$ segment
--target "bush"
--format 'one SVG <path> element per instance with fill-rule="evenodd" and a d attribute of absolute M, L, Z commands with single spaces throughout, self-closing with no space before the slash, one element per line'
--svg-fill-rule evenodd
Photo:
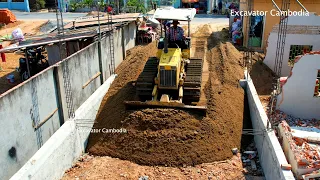
<path fill-rule="evenodd" d="M 45 0 L 36 0 L 35 9 L 38 10 L 45 8 Z"/>
<path fill-rule="evenodd" d="M 85 7 L 92 8 L 94 4 L 94 1 L 92 0 L 84 0 L 83 3 L 83 4 Z"/>

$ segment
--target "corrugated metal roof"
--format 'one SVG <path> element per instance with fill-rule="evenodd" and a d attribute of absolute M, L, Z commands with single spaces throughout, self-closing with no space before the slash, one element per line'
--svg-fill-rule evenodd
<path fill-rule="evenodd" d="M 7 47 L 3 49 L 0 49 L 0 53 L 3 52 L 12 52 L 21 49 L 29 47 L 33 47 L 40 46 L 63 41 L 69 41 L 78 39 L 94 37 L 94 36 L 98 35 L 98 24 L 94 24 L 94 26 L 90 27 L 81 28 L 77 29 L 73 29 L 65 30 L 64 35 L 63 37 L 58 35 L 58 33 L 56 32 L 51 33 L 39 36 L 34 36 L 27 39 L 26 40 L 19 43 L 19 46 Z M 100 26 L 101 30 L 101 33 L 105 33 L 109 31 L 110 31 L 109 25 L 102 25 Z M 124 24 L 127 24 L 131 21 L 124 21 L 126 22 L 121 22 L 113 24 L 113 27 L 118 27 Z"/>

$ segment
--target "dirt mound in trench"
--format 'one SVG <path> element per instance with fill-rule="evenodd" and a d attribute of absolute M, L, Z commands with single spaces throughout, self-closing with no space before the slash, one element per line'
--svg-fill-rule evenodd
<path fill-rule="evenodd" d="M 273 85 L 272 85 L 274 77 L 276 76 L 273 72 L 267 65 L 263 63 L 264 55 L 256 52 L 253 57 L 252 65 L 252 69 L 250 73 L 250 75 L 252 79 L 255 86 L 256 90 L 259 95 L 271 95 L 272 89 L 273 89 Z"/>
<path fill-rule="evenodd" d="M 244 95 L 243 90 L 239 85 L 238 80 L 244 77 L 238 54 L 239 53 L 230 43 L 226 44 L 221 44 L 208 52 L 207 59 L 210 71 L 210 77 L 208 82 L 205 87 L 205 91 L 208 101 L 208 115 L 203 118 L 181 110 L 163 109 L 146 109 L 138 111 L 125 111 L 123 104 L 124 100 L 134 99 L 134 87 L 129 82 L 136 79 L 149 55 L 154 54 L 154 45 L 150 45 L 146 47 L 141 47 L 137 51 L 139 55 L 130 54 L 117 70 L 119 76 L 112 85 L 109 91 L 106 95 L 101 105 L 97 119 L 98 122 L 94 128 L 126 128 L 127 134 L 91 134 L 89 139 L 88 152 L 92 154 L 101 156 L 106 155 L 132 161 L 140 164 L 151 165 L 166 165 L 171 166 L 192 165 L 226 159 L 232 156 L 231 149 L 235 147 L 240 148 L 240 144 L 242 128 Z M 139 59 L 135 56 L 141 56 Z"/>

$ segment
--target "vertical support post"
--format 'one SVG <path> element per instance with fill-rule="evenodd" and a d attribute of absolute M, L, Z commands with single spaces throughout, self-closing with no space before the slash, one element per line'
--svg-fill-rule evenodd
<path fill-rule="evenodd" d="M 25 49 L 25 53 L 27 68 L 29 79 L 31 76 L 30 67 L 29 63 L 28 54 L 27 50 L 28 52 L 28 49 Z"/>
<path fill-rule="evenodd" d="M 122 50 L 123 56 L 122 60 L 124 60 L 126 55 L 125 39 L 124 34 L 125 36 L 124 29 L 125 29 L 124 26 L 121 26 L 120 31 L 121 29 L 121 36 L 122 36 L 121 40 Z"/>
<path fill-rule="evenodd" d="M 25 6 L 25 10 L 26 12 L 30 12 L 29 1 L 28 0 L 24 0 L 24 6 Z M 9 0 L 8 0 L 9 1 Z M 11 1 L 11 0 L 10 1 Z"/>
<path fill-rule="evenodd" d="M 13 9 L 11 7 L 12 1 L 13 0 L 8 0 L 7 3 L 8 9 Z"/>
<path fill-rule="evenodd" d="M 104 82 L 103 77 L 102 59 L 101 48 L 101 33 L 100 18 L 100 6 L 98 3 L 98 22 L 99 28 L 98 32 L 99 32 L 98 49 L 98 53 L 99 65 L 99 71 L 101 72 L 100 77 L 101 86 Z"/>
<path fill-rule="evenodd" d="M 64 122 L 63 107 L 62 102 L 61 89 L 59 81 L 58 67 L 54 67 L 53 72 L 54 83 L 56 98 L 59 118 L 60 126 L 62 126 L 63 125 L 65 121 Z"/>

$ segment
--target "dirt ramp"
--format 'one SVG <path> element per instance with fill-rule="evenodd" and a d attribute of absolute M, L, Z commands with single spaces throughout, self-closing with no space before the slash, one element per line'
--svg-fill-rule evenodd
<path fill-rule="evenodd" d="M 172 109 L 146 109 L 138 111 L 125 111 L 123 101 L 134 98 L 134 88 L 130 82 L 136 79 L 146 60 L 145 57 L 151 55 L 153 50 L 151 45 L 142 48 L 138 51 L 138 55 L 132 53 L 124 61 L 117 70 L 119 76 L 112 85 L 109 91 L 106 95 L 101 105 L 95 128 L 125 128 L 128 132 L 123 134 L 99 133 L 90 135 L 88 149 L 89 153 L 101 156 L 106 155 L 132 161 L 139 164 L 150 165 L 162 165 L 175 166 L 194 165 L 209 162 L 224 160 L 232 156 L 231 148 L 240 147 L 244 106 L 244 95 L 243 90 L 240 86 L 238 81 L 243 78 L 243 71 L 240 65 L 241 60 L 238 52 L 231 44 L 227 43 L 219 45 L 207 52 L 207 61 L 209 65 L 209 69 L 210 77 L 203 90 L 207 98 L 208 110 L 206 117 L 200 117 L 185 111 Z M 144 58 L 135 58 L 139 56 Z"/>
<path fill-rule="evenodd" d="M 213 134 L 216 141 L 216 148 L 223 147 L 224 154 L 217 157 L 222 158 L 226 158 L 232 156 L 230 148 L 235 147 L 240 147 L 243 120 L 244 106 L 244 92 L 239 83 L 239 79 L 242 79 L 244 75 L 241 65 L 241 54 L 236 50 L 232 44 L 228 43 L 221 43 L 207 52 L 207 59 L 209 66 L 209 79 L 205 88 L 205 93 L 208 100 L 207 105 L 208 111 L 208 116 L 212 121 L 214 127 L 218 127 L 218 133 Z"/>
<path fill-rule="evenodd" d="M 137 46 L 128 51 L 126 59 L 120 64 L 116 70 L 117 77 L 112 84 L 108 92 L 103 99 L 99 109 L 94 128 L 119 128 L 122 126 L 121 122 L 127 117 L 128 113 L 125 108 L 123 102 L 127 100 L 136 100 L 135 94 L 136 96 L 134 85 L 133 87 L 132 82 L 136 80 L 143 68 L 145 63 L 150 56 L 154 56 L 157 52 L 156 43 L 152 43 L 146 46 Z M 98 134 L 92 133 L 89 138 L 88 148 L 95 146 L 100 146 L 99 142 L 103 141 L 103 134 Z M 93 152 L 94 154 L 99 152 Z"/>

